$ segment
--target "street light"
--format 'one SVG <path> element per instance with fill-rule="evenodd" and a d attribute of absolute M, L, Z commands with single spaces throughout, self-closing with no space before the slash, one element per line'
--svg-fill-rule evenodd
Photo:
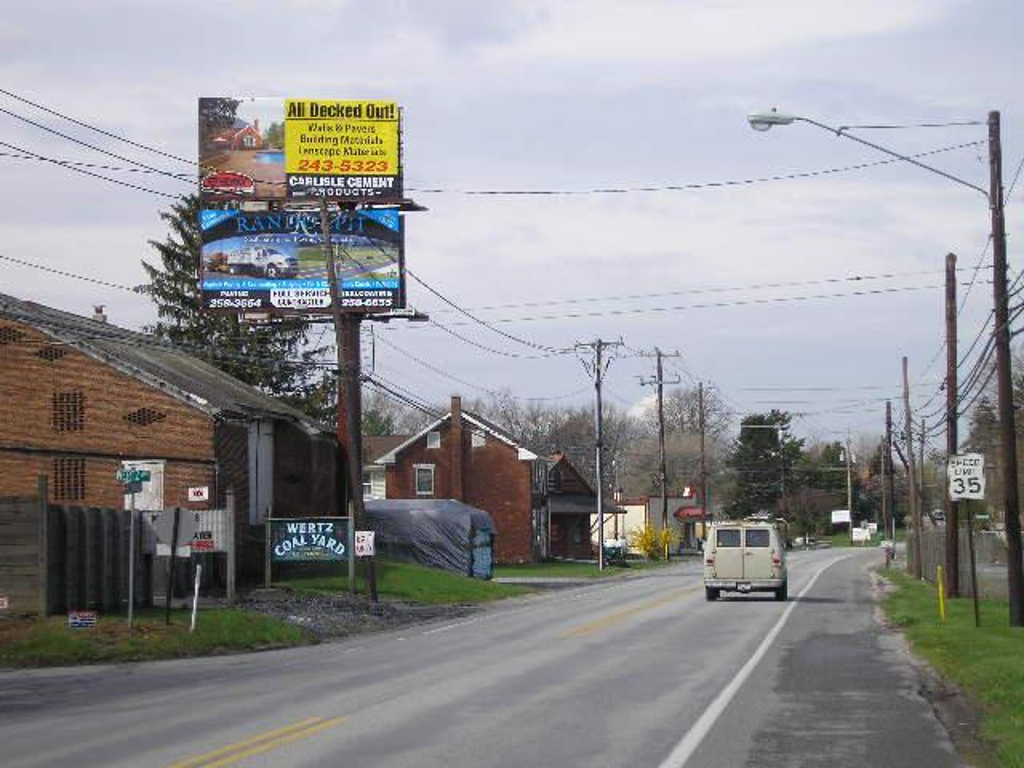
<path fill-rule="evenodd" d="M 1024 627 L 1024 560 L 1022 556 L 1015 421 L 1011 362 L 1006 247 L 1002 174 L 1002 159 L 999 111 L 990 111 L 987 118 L 990 174 L 988 190 L 944 171 L 849 133 L 848 125 L 836 128 L 805 117 L 771 111 L 748 115 L 748 121 L 753 129 L 764 132 L 775 126 L 803 122 L 916 166 L 980 193 L 986 198 L 990 208 L 993 257 L 994 337 L 997 363 L 998 409 L 1000 429 L 999 461 L 1002 468 L 1004 510 L 1007 544 L 1007 560 L 1010 626 Z M 914 524 L 920 527 L 919 518 Z"/>

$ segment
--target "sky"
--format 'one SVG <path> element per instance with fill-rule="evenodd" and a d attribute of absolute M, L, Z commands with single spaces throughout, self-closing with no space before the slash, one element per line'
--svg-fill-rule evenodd
<path fill-rule="evenodd" d="M 952 251 L 960 265 L 962 353 L 981 329 L 991 305 L 988 203 L 981 192 L 904 163 L 804 122 L 753 132 L 745 116 L 772 108 L 832 126 L 945 124 L 941 127 L 853 130 L 853 134 L 907 155 L 945 149 L 921 160 L 980 188 L 989 184 L 985 125 L 960 125 L 1001 109 L 1011 280 L 1022 260 L 1014 246 L 1024 225 L 1024 179 L 1010 190 L 1024 157 L 1024 111 L 1018 101 L 1024 7 L 1009 0 L 860 0 L 856 3 L 810 0 L 675 2 L 388 0 L 357 2 L 64 2 L 58 15 L 46 4 L 12 0 L 0 21 L 0 88 L 95 126 L 188 160 L 196 155 L 196 100 L 200 95 L 396 100 L 403 109 L 405 187 L 428 211 L 407 216 L 406 263 L 412 271 L 451 301 L 506 333 L 543 347 L 571 350 L 578 341 L 623 340 L 607 372 L 606 395 L 615 407 L 636 408 L 652 395 L 639 378 L 653 374 L 653 348 L 681 355 L 667 360 L 666 376 L 711 385 L 739 415 L 777 407 L 798 414 L 793 431 L 814 441 L 880 432 L 885 398 L 900 398 L 901 356 L 908 356 L 915 413 L 930 415 L 941 406 L 944 259 Z M 148 165 L 187 176 L 194 166 L 105 138 L 0 93 L 0 171 L 4 180 L 0 220 L 1 291 L 84 315 L 102 303 L 111 322 L 136 329 L 156 319 L 146 297 L 45 272 L 12 259 L 128 285 L 145 283 L 141 260 L 156 258 L 148 242 L 167 236 L 159 214 L 191 185 L 162 175 L 92 169 L 152 191 L 125 188 L 51 163 L 9 157 L 27 150 L 44 157 L 122 167 L 130 165 L 43 130 L 42 125 Z M 508 389 L 516 396 L 569 404 L 590 403 L 590 382 L 575 353 L 550 356 L 477 324 L 410 280 L 410 304 L 479 346 L 460 341 L 436 326 L 393 323 L 376 328 L 376 374 L 432 403 Z M 469 192 L 525 190 L 573 194 L 474 195 Z"/>

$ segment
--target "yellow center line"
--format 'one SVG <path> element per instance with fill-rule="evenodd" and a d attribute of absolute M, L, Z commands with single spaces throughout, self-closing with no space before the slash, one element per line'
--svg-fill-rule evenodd
<path fill-rule="evenodd" d="M 687 588 L 669 594 L 599 618 L 578 627 L 562 635 L 560 639 L 567 639 L 584 636 L 604 628 L 612 626 L 632 616 L 666 604 L 686 595 L 699 591 L 699 588 Z"/>
<path fill-rule="evenodd" d="M 168 768 L 209 768 L 226 765 L 250 755 L 264 752 L 337 724 L 345 719 L 341 717 L 328 720 L 319 717 L 310 717 L 287 726 L 264 732 L 243 740 L 191 758 L 171 764 Z"/>

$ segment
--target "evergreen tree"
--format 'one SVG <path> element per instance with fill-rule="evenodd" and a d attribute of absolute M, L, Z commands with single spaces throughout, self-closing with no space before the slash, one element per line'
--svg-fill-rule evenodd
<path fill-rule="evenodd" d="M 219 315 L 202 310 L 197 284 L 200 259 L 201 237 L 199 226 L 200 201 L 197 195 L 190 195 L 159 215 L 171 230 L 163 242 L 149 241 L 160 259 L 156 265 L 142 261 L 150 281 L 147 292 L 157 307 L 158 321 L 146 330 L 191 354 L 204 359 L 233 376 L 304 409 L 324 385 L 310 373 L 317 370 L 310 365 L 323 349 L 311 348 L 307 336 L 309 325 L 301 319 L 289 318 L 264 325 L 242 324 L 237 315 Z"/>
<path fill-rule="evenodd" d="M 786 477 L 787 493 L 792 493 L 794 480 L 793 469 L 800 459 L 804 441 L 787 435 L 791 419 L 789 414 L 774 409 L 766 414 L 750 414 L 742 420 L 739 436 L 727 461 L 727 465 L 735 472 L 736 480 L 734 495 L 728 506 L 730 517 L 741 517 L 764 511 L 781 512 L 782 493 L 783 477 Z"/>

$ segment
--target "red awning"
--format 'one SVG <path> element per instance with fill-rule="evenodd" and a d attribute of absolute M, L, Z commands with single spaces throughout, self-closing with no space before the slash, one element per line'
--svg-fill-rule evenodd
<path fill-rule="evenodd" d="M 674 513 L 674 516 L 679 520 L 698 520 L 704 517 L 704 510 L 700 507 L 686 507 L 677 509 Z"/>

